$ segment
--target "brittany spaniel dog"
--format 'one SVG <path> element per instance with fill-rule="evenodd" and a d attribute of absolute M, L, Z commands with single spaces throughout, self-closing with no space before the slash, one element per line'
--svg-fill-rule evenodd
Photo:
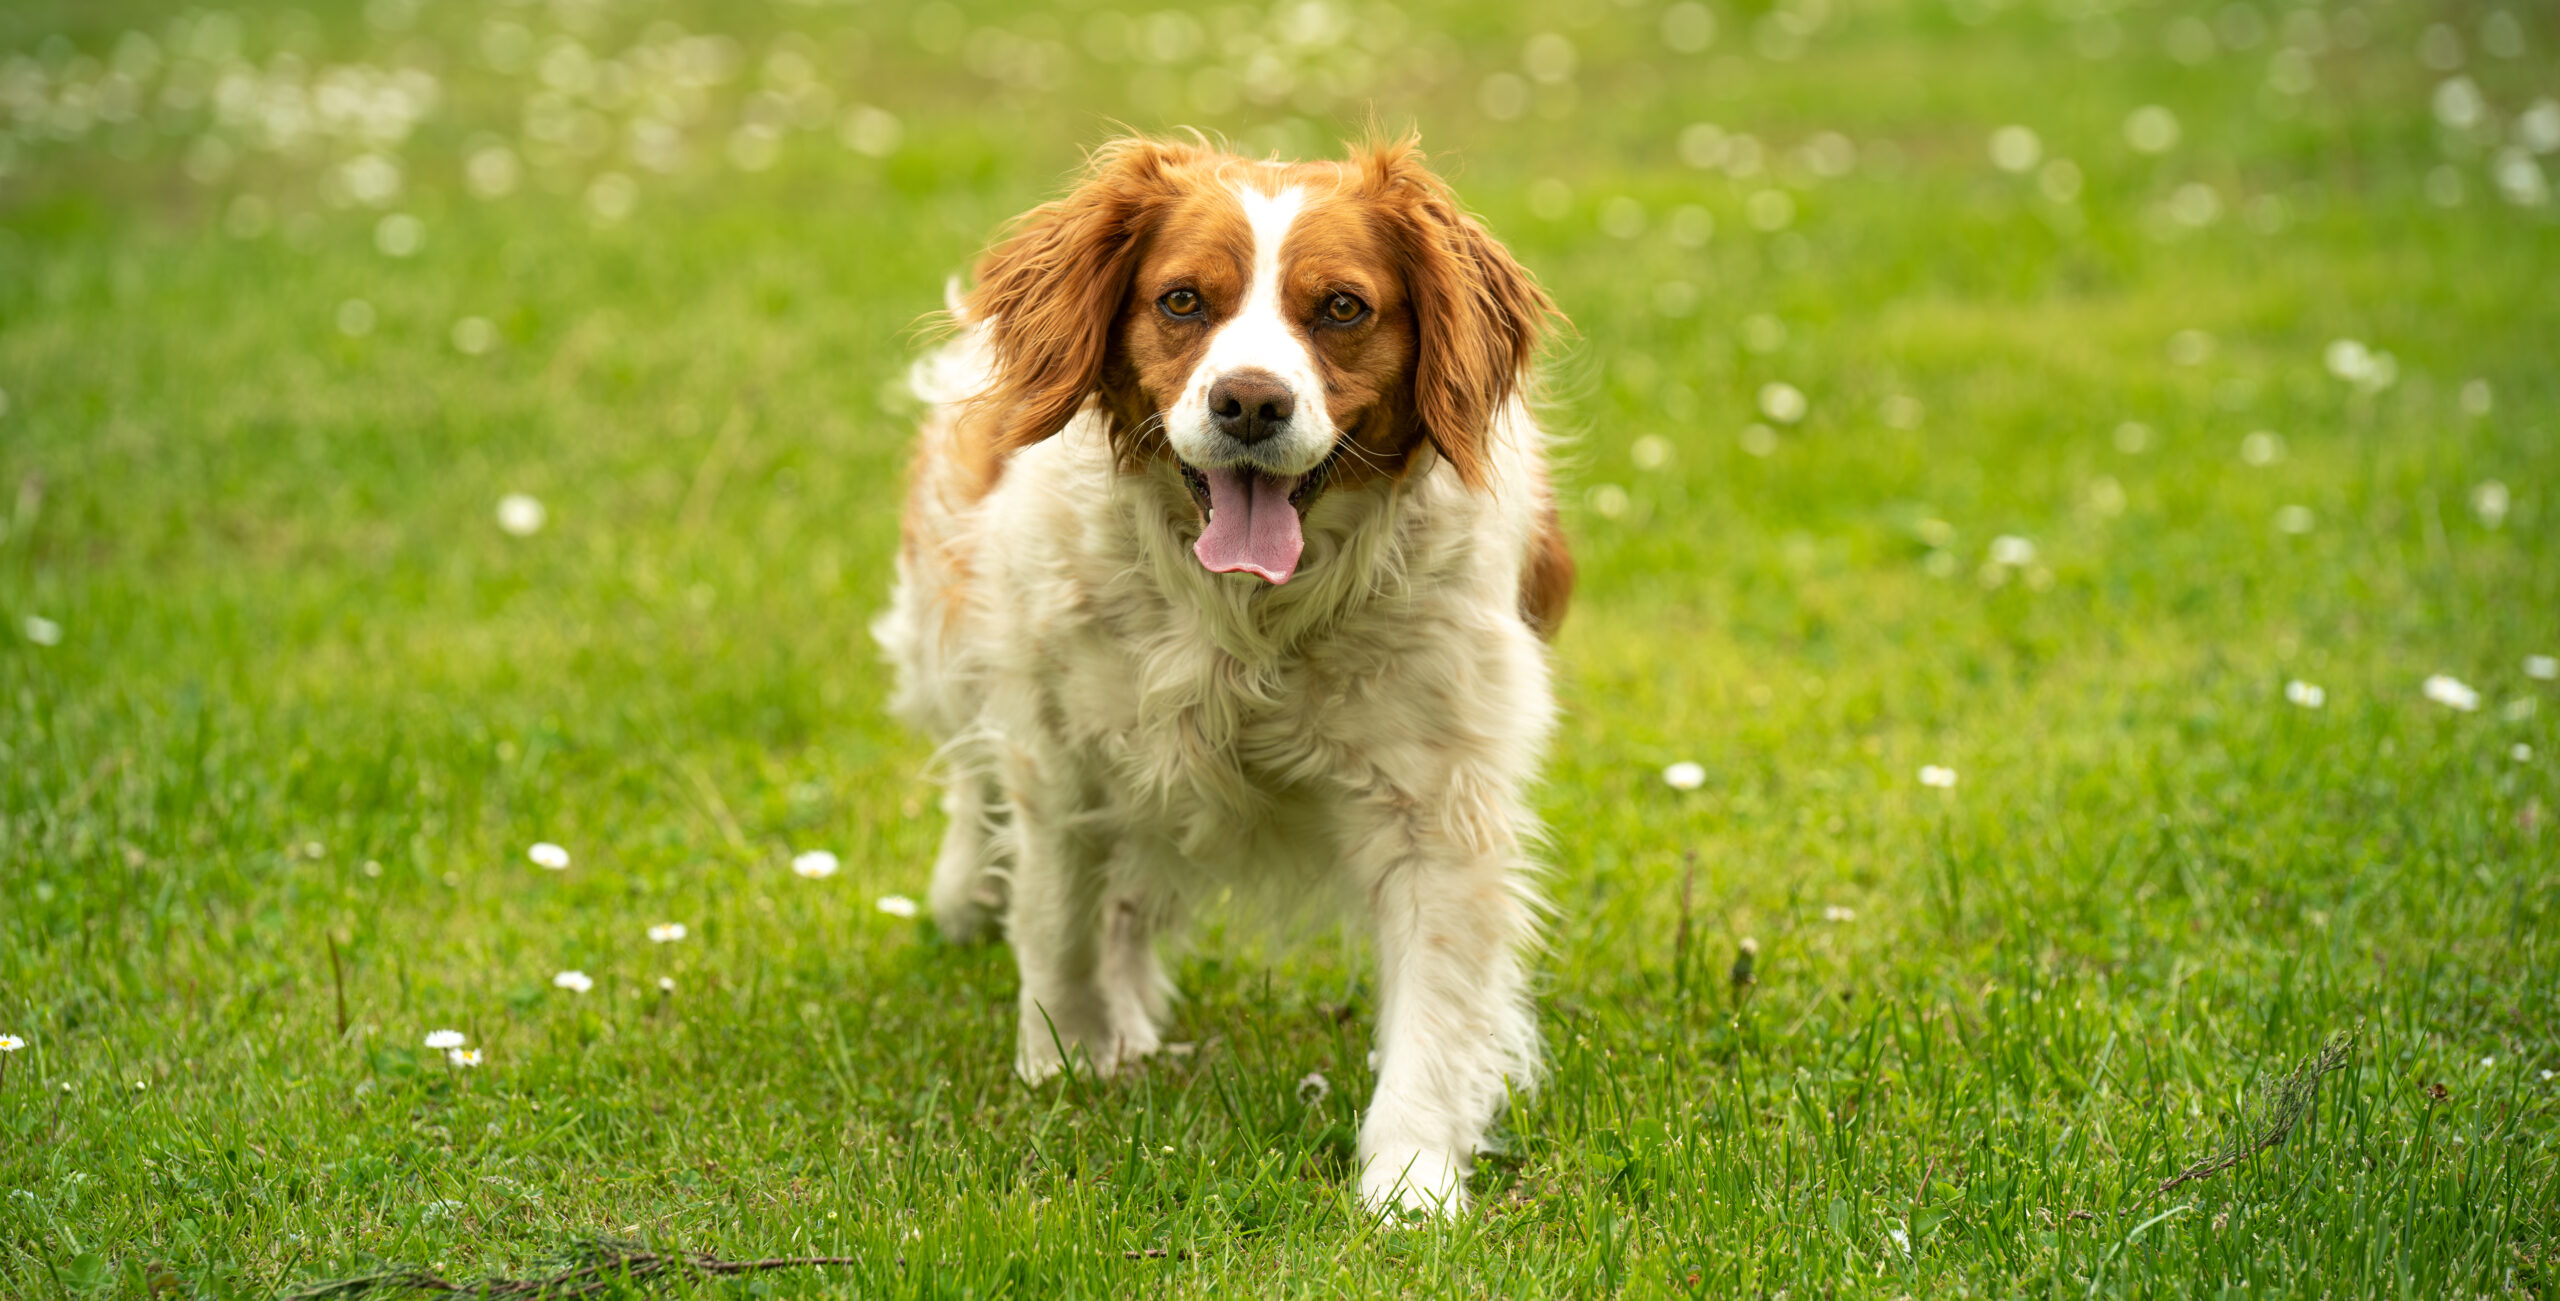
<path fill-rule="evenodd" d="M 895 712 L 940 742 L 946 828 L 929 899 L 939 927 L 956 940 L 1002 928 L 1020 969 L 1017 1074 L 1038 1083 L 1076 1059 L 1103 1074 L 1158 1050 L 1172 992 L 1156 944 L 1195 904 L 1224 895 L 1266 916 L 1345 908 L 1364 920 L 1376 952 L 1375 1092 L 1357 1146 L 1364 1205 L 1445 1213 L 1463 1206 L 1470 1160 L 1507 1097 L 1535 1084 L 1541 1052 L 1523 959 L 1540 912 L 1528 851 L 1539 830 L 1526 798 L 1556 711 L 1542 638 L 1560 620 L 1573 578 L 1524 381 L 1554 307 L 1529 274 L 1458 204 L 1409 141 L 1364 147 L 1339 164 L 1251 161 L 1198 144 L 1124 138 L 1099 150 L 1070 194 L 1025 214 L 982 258 L 952 339 L 914 368 L 927 407 L 904 516 L 893 603 L 874 629 L 896 668 Z"/>

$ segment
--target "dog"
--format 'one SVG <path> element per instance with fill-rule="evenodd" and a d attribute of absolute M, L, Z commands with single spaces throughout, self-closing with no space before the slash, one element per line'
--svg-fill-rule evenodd
<path fill-rule="evenodd" d="M 1357 144 L 1341 162 L 1252 161 L 1198 142 L 1126 137 L 1099 148 L 1067 194 L 1022 216 L 977 263 L 974 289 L 953 292 L 954 335 L 913 369 L 924 403 L 890 606 L 874 627 L 897 675 L 892 711 L 939 743 L 947 826 L 933 871 L 929 907 L 943 933 L 963 942 L 1003 928 L 1020 970 L 1017 1075 L 1038 1084 L 1077 1058 L 1102 1075 L 1159 1050 L 1172 992 L 1155 946 L 1195 904 L 1223 895 L 1275 918 L 1333 906 L 1363 918 L 1376 958 L 1375 1092 L 1359 1130 L 1360 1198 L 1375 1211 L 1455 1212 L 1488 1124 L 1539 1077 L 1540 1047 L 1525 960 L 1542 912 L 1530 855 L 1540 830 L 1526 799 L 1556 715 L 1545 642 L 1563 615 L 1574 578 L 1527 389 L 1542 338 L 1561 321 L 1548 295 L 1433 174 L 1412 138 Z"/>

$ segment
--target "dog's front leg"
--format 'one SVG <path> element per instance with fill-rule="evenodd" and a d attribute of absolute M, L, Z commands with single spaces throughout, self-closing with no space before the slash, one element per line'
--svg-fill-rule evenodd
<path fill-rule="evenodd" d="M 1537 1034 L 1519 951 L 1532 930 L 1523 865 L 1507 834 L 1487 837 L 1498 845 L 1465 846 L 1408 806 L 1373 823 L 1355 844 L 1355 857 L 1367 860 L 1378 960 L 1377 1088 L 1360 1133 L 1361 1197 L 1373 1211 L 1397 1207 L 1447 1214 L 1465 1206 L 1464 1181 L 1475 1150 L 1510 1092 L 1530 1087 L 1538 1064 Z"/>
<path fill-rule="evenodd" d="M 1020 975 L 1019 1027 L 1014 1069 L 1025 1082 L 1038 1084 L 1060 1072 L 1066 1054 L 1082 1052 L 1090 1067 L 1106 1073 L 1115 1065 L 1109 1002 L 1103 983 L 1105 874 L 1103 857 L 1097 846 L 1070 831 L 1070 809 L 1051 803 L 1051 793 L 1011 772 L 1006 783 L 1014 846 L 1005 929 Z"/>

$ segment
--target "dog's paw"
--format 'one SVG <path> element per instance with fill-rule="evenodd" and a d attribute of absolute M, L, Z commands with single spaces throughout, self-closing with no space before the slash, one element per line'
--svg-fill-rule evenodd
<path fill-rule="evenodd" d="M 1014 1060 L 1014 1073 L 1024 1084 L 1035 1087 L 1043 1085 L 1061 1073 L 1065 1066 L 1065 1060 L 1056 1043 L 1044 1038 L 1036 1042 L 1026 1035 L 1017 1049 Z"/>
<path fill-rule="evenodd" d="M 1157 1054 L 1162 1049 L 1162 1041 L 1153 1019 L 1142 1014 L 1116 1017 L 1109 1051 L 1101 1068 L 1103 1074 L 1112 1074 L 1122 1067 L 1134 1065 Z"/>
<path fill-rule="evenodd" d="M 1455 1153 L 1410 1147 L 1382 1150 L 1366 1158 L 1361 1176 L 1361 1202 L 1366 1211 L 1379 1215 L 1414 1213 L 1436 1218 L 1452 1217 L 1466 1210 L 1465 1165 Z"/>
<path fill-rule="evenodd" d="M 927 903 L 936 926 L 945 941 L 960 945 L 975 944 L 996 938 L 1004 901 L 1001 895 L 989 886 L 974 884 L 966 888 L 947 888 L 938 877 Z"/>
<path fill-rule="evenodd" d="M 1044 1024 L 1036 1033 L 1026 1028 L 1015 1056 L 1015 1073 L 1025 1083 L 1037 1087 L 1063 1072 L 1071 1059 L 1078 1074 L 1096 1078 L 1108 1078 L 1161 1050 L 1161 1042 L 1153 1027 L 1099 1042 L 1082 1039 L 1060 1039 Z"/>

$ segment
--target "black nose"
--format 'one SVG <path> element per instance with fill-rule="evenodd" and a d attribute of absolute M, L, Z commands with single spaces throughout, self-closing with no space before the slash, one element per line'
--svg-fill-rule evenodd
<path fill-rule="evenodd" d="M 1250 369 L 1228 373 L 1214 382 L 1207 396 L 1211 419 L 1219 432 L 1249 445 L 1284 431 L 1294 412 L 1294 395 L 1288 386 L 1266 370 Z"/>

